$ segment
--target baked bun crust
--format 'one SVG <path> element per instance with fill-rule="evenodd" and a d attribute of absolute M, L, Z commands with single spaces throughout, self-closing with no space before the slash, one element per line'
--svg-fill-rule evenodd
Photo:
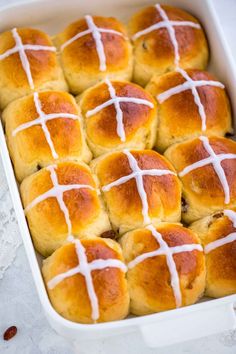
<path fill-rule="evenodd" d="M 44 262 L 42 270 L 50 299 L 56 311 L 61 315 L 67 319 L 75 322 L 86 323 L 103 322 L 123 319 L 127 316 L 129 309 L 129 297 L 125 275 L 126 268 L 123 262 L 123 258 L 120 247 L 117 243 L 109 239 L 93 238 L 86 238 L 78 242 L 65 245 L 58 250 Z M 90 293 L 86 283 L 86 277 L 80 273 L 75 274 L 62 279 L 57 284 L 53 284 L 52 279 L 58 275 L 78 266 L 78 265 L 89 271 L 87 279 L 91 276 Z M 94 291 L 94 298 L 97 300 L 98 306 L 96 306 L 96 301 L 90 299 L 91 287 Z M 95 264 L 97 262 L 103 262 L 103 267 L 98 270 Z M 94 269 L 91 272 L 91 263 L 95 265 Z M 84 255 L 83 260 L 80 254 Z"/>
<path fill-rule="evenodd" d="M 158 104 L 158 117 L 159 119 L 155 146 L 158 150 L 163 151 L 173 144 L 191 138 L 201 135 L 201 134 L 223 136 L 227 133 L 232 133 L 231 116 L 231 111 L 229 101 L 223 85 L 219 82 L 210 74 L 206 72 L 194 69 L 188 69 L 185 71 L 181 70 L 169 73 L 159 76 L 155 75 L 148 84 L 146 88 L 157 100 Z M 206 85 L 196 87 L 197 93 L 194 93 L 190 88 L 186 89 L 182 85 L 188 82 L 192 85 L 190 80 L 197 81 L 194 83 L 200 85 L 204 80 Z M 198 97 L 200 98 L 200 103 L 196 104 Z M 183 75 L 187 74 L 188 81 Z"/>
<path fill-rule="evenodd" d="M 225 210 L 204 218 L 193 223 L 190 228 L 198 234 L 204 247 L 205 247 L 207 276 L 206 281 L 206 295 L 216 298 L 229 295 L 236 293 L 236 207 L 231 210 Z"/>
<path fill-rule="evenodd" d="M 124 148 L 133 148 L 137 149 L 152 148 L 154 144 L 157 120 L 156 104 L 152 96 L 139 86 L 129 82 L 123 81 L 111 81 L 107 80 L 84 92 L 82 96 L 78 98 L 85 125 L 88 143 L 91 150 L 96 157 L 107 152 Z M 112 101 L 107 107 L 100 106 L 112 99 L 111 92 L 114 88 L 115 97 L 131 100 L 127 102 Z M 118 109 L 116 106 L 118 103 Z"/>
<path fill-rule="evenodd" d="M 64 73 L 72 93 L 77 94 L 94 85 L 106 77 L 113 79 L 124 80 L 130 80 L 132 76 L 133 65 L 132 48 L 126 33 L 124 25 L 116 19 L 111 17 L 89 16 L 85 17 L 69 25 L 62 33 L 58 34 L 55 38 L 56 45 L 60 51 L 60 57 Z M 99 39 L 95 40 L 91 32 L 89 33 L 85 32 L 94 27 Z M 70 41 L 76 35 L 80 36 L 77 39 Z M 101 29 L 105 29 L 107 32 L 101 32 Z"/>
<path fill-rule="evenodd" d="M 135 228 L 143 226 L 150 223 L 162 220 L 167 221 L 179 221 L 181 210 L 181 188 L 180 183 L 171 164 L 162 156 L 152 150 L 133 150 L 131 151 L 126 150 L 122 151 L 109 153 L 91 162 L 92 169 L 98 177 L 111 222 L 114 228 L 119 230 L 120 234 Z"/>
<path fill-rule="evenodd" d="M 65 162 L 47 167 L 26 178 L 21 185 L 20 189 L 24 207 L 29 226 L 35 247 L 38 252 L 45 256 L 49 255 L 56 249 L 65 243 L 69 235 L 72 234 L 80 238 L 91 234 L 98 236 L 105 231 L 110 230 L 110 224 L 102 202 L 99 196 L 95 181 L 88 166 L 82 163 L 70 162 Z"/>
<path fill-rule="evenodd" d="M 196 235 L 192 231 L 178 224 L 162 223 L 155 228 L 151 226 L 129 232 L 122 237 L 121 243 L 125 260 L 128 266 L 128 270 L 127 277 L 131 303 L 131 312 L 136 315 L 143 315 L 173 309 L 177 307 L 189 305 L 194 303 L 202 296 L 205 286 L 205 262 L 204 253 Z M 179 247 L 178 253 L 171 247 Z M 161 255 L 156 254 L 157 250 Z"/>
<path fill-rule="evenodd" d="M 184 207 L 182 211 L 182 217 L 185 222 L 189 223 L 227 207 L 228 208 L 236 206 L 236 143 L 232 140 L 220 137 L 212 137 L 203 137 L 197 138 L 178 144 L 173 145 L 165 151 L 165 155 L 172 163 L 176 169 L 182 182 L 184 203 Z M 215 158 L 212 154 L 221 155 Z M 214 164 L 210 163 L 214 160 Z"/>
<path fill-rule="evenodd" d="M 35 93 L 12 102 L 4 111 L 2 116 L 6 126 L 6 133 L 9 150 L 14 166 L 17 179 L 21 181 L 27 176 L 37 171 L 38 167 L 44 167 L 57 161 L 61 161 L 66 159 L 89 162 L 92 156 L 86 144 L 80 121 L 80 114 L 77 105 L 73 96 L 65 92 L 48 91 L 46 92 Z M 45 118 L 45 115 L 57 114 L 54 119 L 47 119 L 51 116 Z M 40 123 L 37 119 L 40 115 L 42 119 Z M 57 115 L 62 113 L 62 117 Z"/>
<path fill-rule="evenodd" d="M 63 90 L 67 92 L 68 88 L 64 78 L 62 70 L 58 62 L 56 51 L 49 36 L 40 30 L 29 28 L 18 28 L 0 34 L 0 107 L 3 108 L 10 102 L 18 98 L 26 95 L 36 90 Z M 21 42 L 25 51 L 21 51 L 21 57 L 18 48 Z M 11 51 L 14 47 L 16 50 Z"/>
<path fill-rule="evenodd" d="M 208 61 L 208 48 L 207 41 L 202 28 L 199 24 L 198 20 L 185 11 L 174 7 L 163 5 L 156 5 L 145 8 L 134 14 L 129 23 L 129 32 L 133 40 L 134 48 L 134 81 L 144 86 L 151 78 L 155 74 L 159 75 L 174 70 L 177 65 L 183 68 L 188 68 L 205 69 Z M 140 32 L 156 24 L 160 26 L 163 20 L 177 21 L 177 22 L 187 21 L 185 26 L 173 25 L 174 33 L 171 34 L 176 40 L 171 39 L 169 31 L 165 28 L 165 21 L 159 30 L 152 27 L 148 33 L 144 33 Z"/>

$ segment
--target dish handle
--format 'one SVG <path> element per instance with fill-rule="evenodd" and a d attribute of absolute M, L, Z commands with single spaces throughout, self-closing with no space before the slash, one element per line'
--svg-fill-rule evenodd
<path fill-rule="evenodd" d="M 236 316 L 233 303 L 226 303 L 219 306 L 198 311 L 194 311 L 191 313 L 185 314 L 181 313 L 178 317 L 169 319 L 163 319 L 159 322 L 141 325 L 140 330 L 144 340 L 148 347 L 161 347 L 166 346 L 207 336 L 225 331 L 234 329 L 236 326 Z"/>

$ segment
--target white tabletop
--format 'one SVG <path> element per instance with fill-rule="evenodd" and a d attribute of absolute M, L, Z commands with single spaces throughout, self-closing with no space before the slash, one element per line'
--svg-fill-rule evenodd
<path fill-rule="evenodd" d="M 21 243 L 17 224 L 15 218 L 14 213 L 1 162 L 0 163 L 0 260 L 3 260 L 3 251 L 5 250 L 5 262 L 9 263 L 8 269 L 2 269 L 0 261 L 0 354 L 72 354 L 74 351 L 71 344 L 56 334 L 50 327 L 44 315 L 35 289 L 23 246 Z M 129 334 L 92 342 L 82 342 L 76 353 L 83 354 L 112 354 L 152 354 L 156 353 L 161 354 L 178 354 L 182 353 L 199 354 L 236 354 L 236 330 L 218 335 L 159 349 L 150 349 L 146 348 L 140 337 L 135 334 Z M 219 16 L 226 36 L 236 60 L 236 0 L 213 0 Z M 11 325 L 16 325 L 18 328 L 18 333 L 13 339 L 7 342 L 2 340 L 2 332 Z M 11 2 L 17 2 L 17 0 L 0 0 L 0 5 Z"/>

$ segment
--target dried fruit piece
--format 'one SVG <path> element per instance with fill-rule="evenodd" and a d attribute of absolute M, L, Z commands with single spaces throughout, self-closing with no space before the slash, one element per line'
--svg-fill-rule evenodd
<path fill-rule="evenodd" d="M 100 237 L 104 238 L 108 238 L 115 239 L 117 238 L 117 233 L 113 230 L 108 230 L 110 231 L 106 231 L 101 234 Z"/>
<path fill-rule="evenodd" d="M 17 327 L 16 326 L 12 326 L 10 327 L 4 332 L 3 339 L 7 341 L 14 337 L 16 335 L 17 331 Z"/>

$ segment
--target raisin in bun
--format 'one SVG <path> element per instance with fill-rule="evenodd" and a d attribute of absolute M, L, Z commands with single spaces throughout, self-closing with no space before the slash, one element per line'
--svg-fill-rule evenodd
<path fill-rule="evenodd" d="M 190 225 L 190 228 L 198 234 L 204 247 L 206 258 L 206 268 L 207 272 L 206 285 L 206 295 L 216 298 L 229 295 L 236 293 L 236 207 L 233 210 L 225 209 L 221 212 L 206 217 L 197 221 Z"/>
<path fill-rule="evenodd" d="M 31 93 L 36 90 L 68 90 L 63 73 L 57 58 L 56 50 L 49 36 L 41 30 L 29 28 L 15 28 L 10 31 L 5 32 L 0 34 L 0 108 L 4 108 L 7 104 L 16 99 Z"/>
<path fill-rule="evenodd" d="M 181 143 L 173 145 L 165 151 L 165 155 L 173 165 L 177 171 L 182 183 L 184 203 L 185 205 L 182 215 L 184 221 L 189 223 L 227 207 L 228 208 L 236 206 L 236 143 L 232 140 L 221 137 L 212 136 L 208 138 L 204 136 Z"/>
<path fill-rule="evenodd" d="M 151 95 L 138 85 L 125 81 L 106 80 L 85 91 L 82 95 L 78 97 L 78 100 L 84 120 L 88 144 L 95 157 L 110 151 L 125 148 L 134 148 L 139 149 L 148 148 L 152 148 L 155 140 L 157 120 L 156 104 Z"/>
<path fill-rule="evenodd" d="M 179 68 L 174 72 L 168 73 L 160 76 L 156 75 L 152 78 L 146 88 L 157 100 L 158 106 L 158 126 L 155 146 L 159 151 L 163 151 L 173 144 L 191 138 L 201 135 L 214 135 L 223 136 L 227 133 L 232 133 L 231 113 L 229 100 L 223 84 L 218 81 L 210 74 L 206 72 L 194 69 L 190 69 L 184 70 Z"/>
<path fill-rule="evenodd" d="M 134 48 L 134 81 L 145 86 L 154 74 L 160 75 L 173 70 L 178 66 L 185 68 L 205 69 L 208 61 L 208 47 L 206 38 L 202 27 L 197 19 L 185 11 L 171 6 L 155 4 L 157 5 L 147 7 L 134 14 L 129 23 L 129 32 L 133 42 Z"/>
<path fill-rule="evenodd" d="M 153 150 L 124 150 L 106 154 L 92 161 L 91 165 L 93 172 L 97 175 L 112 225 L 120 234 L 138 227 L 141 227 L 150 223 L 162 220 L 175 222 L 180 220 L 181 208 L 181 186 L 175 171 L 171 164 L 162 156 Z"/>
<path fill-rule="evenodd" d="M 7 141 L 11 157 L 14 165 L 16 177 L 20 182 L 27 176 L 37 171 L 38 167 L 43 167 L 58 161 L 69 160 L 82 161 L 89 162 L 92 156 L 90 151 L 87 146 L 81 124 L 80 112 L 73 96 L 65 92 L 53 91 L 48 91 L 32 94 L 14 101 L 5 109 L 2 116 L 5 123 Z"/>
<path fill-rule="evenodd" d="M 112 79 L 130 80 L 132 76 L 133 65 L 132 50 L 124 25 L 116 19 L 112 17 L 106 17 L 85 15 L 86 16 L 71 24 L 62 32 L 56 36 L 54 40 L 60 53 L 60 58 L 66 79 L 73 94 L 78 94 L 97 83 L 102 79 L 108 77 Z"/>
<path fill-rule="evenodd" d="M 25 211 L 32 237 L 36 250 L 45 256 L 49 255 L 56 249 L 65 243 L 70 234 L 80 238 L 91 234 L 97 236 L 110 229 L 110 224 L 97 188 L 96 182 L 88 166 L 82 163 L 72 162 L 65 162 L 55 165 L 51 165 L 41 170 L 26 178 L 21 185 L 20 191 Z"/>
<path fill-rule="evenodd" d="M 155 227 L 152 225 L 131 231 L 124 235 L 121 239 L 121 243 L 125 260 L 128 267 L 127 277 L 131 303 L 131 312 L 136 315 L 143 315 L 168 310 L 195 303 L 203 294 L 205 286 L 205 260 L 203 250 L 195 233 L 189 229 L 185 228 L 178 224 L 160 223 Z"/>
<path fill-rule="evenodd" d="M 65 318 L 72 321 L 82 323 L 90 323 L 111 321 L 123 319 L 127 316 L 129 309 L 129 297 L 125 275 L 126 269 L 120 247 L 115 241 L 93 237 L 80 240 L 75 240 L 71 243 L 63 246 L 56 251 L 47 259 L 43 263 L 42 271 L 50 300 L 56 311 Z"/>

